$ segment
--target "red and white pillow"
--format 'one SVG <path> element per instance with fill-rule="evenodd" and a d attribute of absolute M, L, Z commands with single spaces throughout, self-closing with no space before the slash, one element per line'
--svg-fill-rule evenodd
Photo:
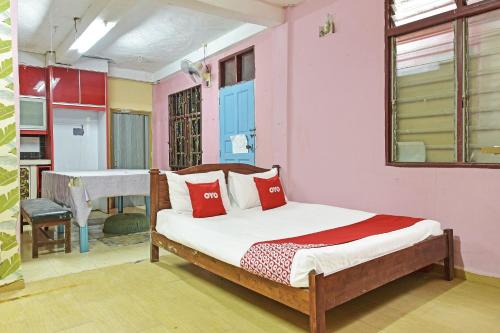
<path fill-rule="evenodd" d="M 276 178 L 279 183 L 280 191 L 285 201 L 282 205 L 286 204 L 286 197 L 281 182 L 280 183 L 277 169 L 273 169 L 262 173 L 257 173 L 246 175 L 233 172 L 230 171 L 228 177 L 229 192 L 232 200 L 240 209 L 247 209 L 260 206 L 263 206 L 261 197 L 256 184 L 255 178 L 266 180 Z M 263 198 L 267 202 L 267 196 Z M 280 201 L 278 202 L 282 203 L 284 202 Z"/>
<path fill-rule="evenodd" d="M 222 215 L 226 214 L 222 198 L 219 180 L 214 181 L 216 182 L 206 183 L 201 183 L 195 184 L 186 182 L 188 189 L 193 210 L 193 218 L 204 218 Z"/>
<path fill-rule="evenodd" d="M 194 217 L 207 217 L 223 215 L 231 208 L 231 201 L 242 209 L 247 209 L 262 206 L 263 210 L 279 207 L 286 204 L 286 197 L 276 168 L 265 172 L 246 175 L 233 172 L 229 172 L 228 178 L 229 186 L 229 192 L 223 171 L 218 171 L 185 175 L 180 175 L 173 172 L 166 172 L 169 189 L 169 195 L 172 209 L 179 212 L 192 212 Z M 230 202 L 229 193 L 231 197 Z"/>
<path fill-rule="evenodd" d="M 261 205 L 263 210 L 267 210 L 283 206 L 287 203 L 283 187 L 281 183 L 280 179 L 278 175 L 271 178 L 266 179 L 254 177 L 254 181 L 257 189 Z"/>
<path fill-rule="evenodd" d="M 254 177 L 262 178 L 266 179 L 274 177 L 278 174 L 277 169 L 273 169 L 266 172 L 261 173 L 257 173 L 246 175 L 233 172 L 230 171 L 228 175 L 229 193 L 230 191 L 231 198 L 238 207 L 242 209 L 247 209 L 260 206 L 261 205 L 257 189 L 254 181 Z"/>
<path fill-rule="evenodd" d="M 192 212 L 193 209 L 186 181 L 193 184 L 205 183 L 209 183 L 217 181 L 219 182 L 221 198 L 225 209 L 227 211 L 232 207 L 229 199 L 224 172 L 220 171 L 182 175 L 168 171 L 166 173 L 169 190 L 169 196 L 172 209 L 177 212 Z"/>

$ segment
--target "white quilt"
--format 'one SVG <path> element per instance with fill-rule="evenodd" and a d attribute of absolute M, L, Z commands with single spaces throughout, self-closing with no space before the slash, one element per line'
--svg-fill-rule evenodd
<path fill-rule="evenodd" d="M 157 212 L 157 231 L 170 239 L 232 265 L 240 267 L 240 260 L 246 252 L 254 243 L 291 237 L 312 233 L 360 222 L 377 214 L 323 205 L 290 202 L 285 206 L 263 212 L 260 207 L 244 210 L 233 207 L 227 215 L 195 220 L 190 213 L 177 213 L 169 209 Z M 413 245 L 431 236 L 442 235 L 442 230 L 438 221 L 424 220 L 410 227 L 385 234 L 377 235 L 341 245 L 299 250 L 293 260 L 290 280 L 292 287 L 308 287 L 308 275 L 311 270 L 327 275 Z"/>

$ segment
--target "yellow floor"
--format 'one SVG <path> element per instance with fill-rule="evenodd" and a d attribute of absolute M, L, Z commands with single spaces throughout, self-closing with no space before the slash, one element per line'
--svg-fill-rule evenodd
<path fill-rule="evenodd" d="M 68 254 L 64 253 L 64 244 L 56 246 L 41 248 L 39 251 L 39 258 L 32 259 L 31 255 L 32 247 L 32 232 L 30 226 L 25 226 L 21 241 L 22 273 L 24 279 L 26 283 L 79 272 L 143 260 L 149 258 L 149 242 L 131 245 L 113 247 L 107 246 L 96 240 L 104 236 L 102 230 L 104 219 L 110 215 L 97 211 L 93 211 L 90 216 L 89 221 L 89 233 L 90 251 L 86 253 L 80 253 L 78 243 L 79 239 L 78 234 L 78 227 L 73 223 L 72 243 L 73 241 L 72 253 Z M 126 208 L 124 212 L 133 213 L 144 213 L 144 209 L 135 208 Z"/>
<path fill-rule="evenodd" d="M 28 283 L 24 290 L 0 294 L 0 332 L 250 332 L 306 332 L 308 325 L 307 317 L 288 308 L 201 270 L 168 253 L 162 257 L 160 263 L 154 264 L 145 261 L 102 268 Z M 327 319 L 328 331 L 343 332 L 475 332 L 500 332 L 500 289 L 482 284 L 460 280 L 447 282 L 432 274 L 417 273 L 386 286 L 328 312 Z"/>

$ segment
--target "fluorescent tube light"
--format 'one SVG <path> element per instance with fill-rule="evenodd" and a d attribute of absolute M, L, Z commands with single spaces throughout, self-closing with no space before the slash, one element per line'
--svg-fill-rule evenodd
<path fill-rule="evenodd" d="M 75 41 L 71 46 L 69 50 L 77 50 L 78 53 L 82 54 L 86 52 L 102 38 L 116 25 L 116 22 L 106 22 L 99 18 L 96 18 L 87 28 Z"/>

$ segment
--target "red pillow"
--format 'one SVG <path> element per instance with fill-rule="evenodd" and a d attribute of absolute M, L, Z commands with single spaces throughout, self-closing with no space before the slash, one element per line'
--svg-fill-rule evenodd
<path fill-rule="evenodd" d="M 263 210 L 273 209 L 284 205 L 287 203 L 285 198 L 285 194 L 281 183 L 278 175 L 268 179 L 265 179 L 254 177 L 254 180 L 256 184 L 261 204 Z"/>
<path fill-rule="evenodd" d="M 221 195 L 219 181 L 217 180 L 212 183 L 203 183 L 195 184 L 186 182 L 188 188 L 192 206 L 193 208 L 193 217 L 198 218 L 203 218 L 217 216 L 226 214 Z"/>

